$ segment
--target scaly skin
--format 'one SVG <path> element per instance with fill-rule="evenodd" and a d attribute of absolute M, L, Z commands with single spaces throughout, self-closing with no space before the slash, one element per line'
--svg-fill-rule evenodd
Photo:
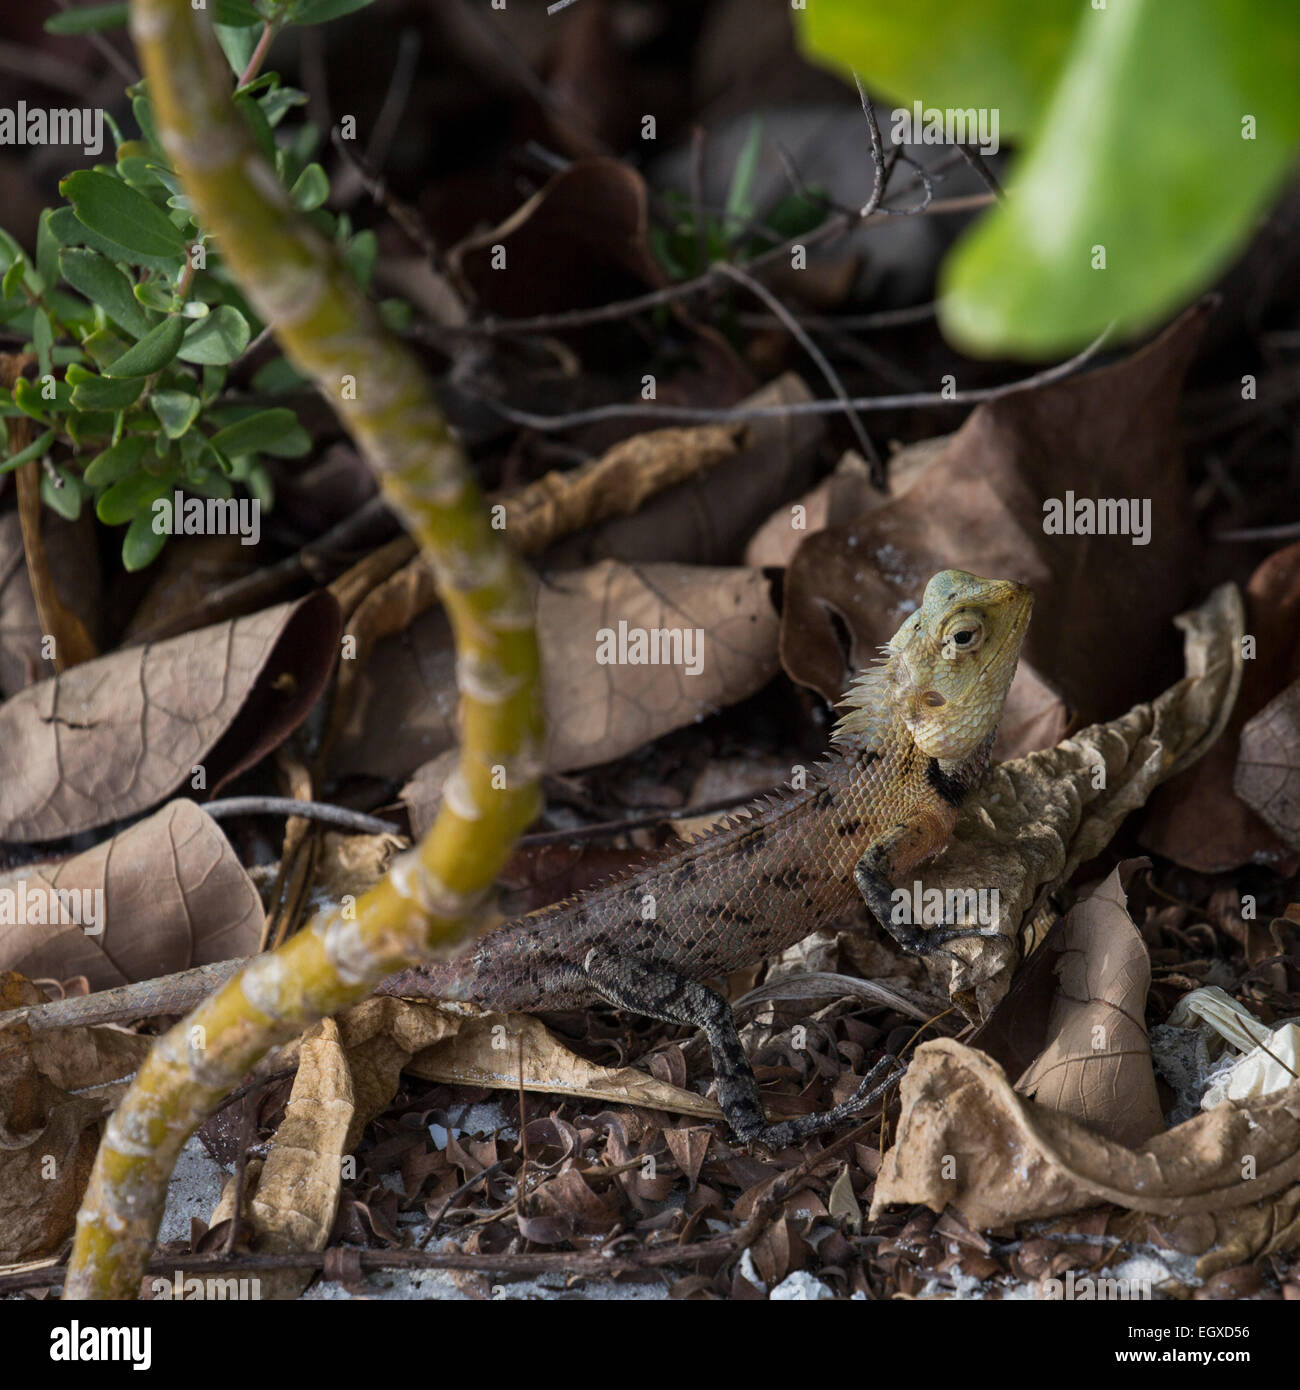
<path fill-rule="evenodd" d="M 963 798 L 983 777 L 1032 607 L 1032 596 L 1024 586 L 946 570 L 929 581 L 922 606 L 898 629 L 881 663 L 868 669 L 848 691 L 829 757 L 811 770 L 806 787 L 767 798 L 665 860 L 549 909 L 500 926 L 458 959 L 402 972 L 380 987 L 388 994 L 475 1002 L 488 1009 L 526 1011 L 588 1006 L 604 1000 L 653 1017 L 700 1026 L 710 1036 L 724 1113 L 739 1136 L 776 1146 L 856 1117 L 868 1095 L 821 1115 L 768 1127 L 726 1005 L 698 983 L 766 959 L 847 915 L 861 898 L 905 949 L 928 954 L 968 930 L 922 929 L 890 921 L 892 883 L 947 844 Z M 227 967 L 223 964 L 112 991 L 99 1012 L 96 995 L 0 1016 L 0 1025 L 21 1016 L 35 1028 L 183 1010 Z"/>

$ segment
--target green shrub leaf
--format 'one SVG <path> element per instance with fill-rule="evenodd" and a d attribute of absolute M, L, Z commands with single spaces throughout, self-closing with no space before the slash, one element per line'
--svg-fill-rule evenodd
<path fill-rule="evenodd" d="M 75 35 L 124 27 L 127 22 L 127 5 L 124 0 L 113 0 L 112 3 L 95 4 L 64 11 L 47 19 L 44 24 L 45 32 L 62 36 Z"/>
<path fill-rule="evenodd" d="M 175 390 L 154 391 L 150 393 L 149 403 L 169 439 L 177 439 L 186 434 L 199 414 L 201 403 L 198 397 L 187 392 Z"/>
<path fill-rule="evenodd" d="M 113 410 L 124 409 L 137 401 L 144 390 L 145 382 L 143 378 L 130 378 L 118 381 L 108 379 L 78 366 L 69 366 L 65 378 L 73 388 L 71 405 L 78 410 Z"/>
<path fill-rule="evenodd" d="M 246 417 L 217 432 L 209 441 L 212 447 L 227 457 L 253 453 L 267 453 L 282 457 L 299 457 L 310 448 L 310 438 L 299 424 L 293 411 L 286 408 L 273 408 Z"/>
<path fill-rule="evenodd" d="M 171 476 L 157 477 L 143 471 L 137 471 L 112 485 L 98 500 L 96 512 L 100 520 L 107 524 L 113 525 L 125 523 L 142 514 L 146 515 L 153 502 L 173 490 L 176 483 Z"/>
<path fill-rule="evenodd" d="M 155 518 L 151 511 L 146 511 L 134 517 L 123 539 L 121 552 L 124 568 L 129 572 L 137 571 L 150 565 L 165 546 L 168 536 L 166 530 L 155 530 L 153 525 Z"/>
<path fill-rule="evenodd" d="M 85 469 L 83 475 L 87 484 L 96 489 L 107 487 L 139 470 L 151 442 L 146 435 L 128 435 L 95 457 Z"/>
<path fill-rule="evenodd" d="M 66 247 L 58 253 L 58 265 L 63 278 L 76 290 L 102 309 L 109 319 L 137 339 L 147 334 L 151 328 L 149 318 L 136 299 L 130 279 L 104 256 L 96 251 Z"/>
<path fill-rule="evenodd" d="M 245 316 L 231 306 L 221 305 L 186 329 L 178 355 L 183 361 L 203 365 L 223 365 L 237 360 L 246 349 L 251 337 L 251 328 Z"/>
<path fill-rule="evenodd" d="M 63 465 L 55 465 L 55 474 L 59 480 L 59 484 L 44 470 L 40 480 L 40 493 L 42 501 L 58 514 L 70 521 L 75 521 L 80 514 L 85 492 L 81 478 Z"/>
<path fill-rule="evenodd" d="M 4 459 L 0 464 L 0 474 L 11 472 L 30 460 L 43 456 L 55 439 L 54 431 L 47 430 L 31 443 L 18 452 Z"/>
<path fill-rule="evenodd" d="M 186 320 L 174 315 L 162 321 L 105 369 L 105 375 L 112 377 L 146 376 L 160 370 L 175 358 L 186 331 Z"/>
<path fill-rule="evenodd" d="M 89 229 L 134 253 L 155 257 L 181 256 L 186 252 L 185 238 L 164 212 L 143 194 L 112 175 L 91 170 L 79 170 L 65 178 L 60 185 L 60 192 L 72 202 L 77 220 Z"/>

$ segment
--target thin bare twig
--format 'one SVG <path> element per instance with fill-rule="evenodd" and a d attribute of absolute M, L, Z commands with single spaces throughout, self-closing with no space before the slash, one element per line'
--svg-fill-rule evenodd
<path fill-rule="evenodd" d="M 819 415 L 842 411 L 846 404 L 856 410 L 874 412 L 891 410 L 958 407 L 988 402 L 1019 391 L 1044 387 L 1071 376 L 1100 351 L 1110 334 L 1109 326 L 1088 347 L 1068 360 L 1030 376 L 1000 386 L 955 392 L 950 395 L 926 392 L 850 398 L 847 402 L 821 400 L 775 405 L 720 408 L 693 407 L 656 403 L 620 403 L 549 416 L 518 410 L 484 396 L 477 397 L 504 420 L 540 431 L 568 429 L 613 419 L 654 417 L 658 422 L 721 423 L 803 415 Z"/>
<path fill-rule="evenodd" d="M 960 143 L 957 147 L 964 159 L 983 181 L 993 195 L 1000 201 L 1005 201 L 1006 194 L 978 148 Z"/>
<path fill-rule="evenodd" d="M 836 315 L 832 316 L 801 314 L 795 316 L 804 329 L 837 333 L 847 331 L 876 331 L 928 321 L 934 318 L 936 311 L 934 302 L 921 305 L 858 315 Z M 771 322 L 772 315 L 761 313 L 737 315 L 738 321 L 743 326 L 763 326 Z"/>
<path fill-rule="evenodd" d="M 240 796 L 213 801 L 203 806 L 207 814 L 217 820 L 240 815 L 266 815 L 297 816 L 322 822 L 358 833 L 396 835 L 402 833 L 394 825 L 379 818 L 331 804 L 272 796 Z"/>
<path fill-rule="evenodd" d="M 883 142 L 873 104 L 856 72 L 854 78 L 862 108 L 868 124 L 871 146 L 871 154 L 873 173 L 873 183 L 870 195 L 859 211 L 859 217 L 865 221 L 879 208 L 887 182 L 887 174 L 883 149 Z"/>
<path fill-rule="evenodd" d="M 507 336 L 557 332 L 615 321 L 664 306 L 678 299 L 704 293 L 717 293 L 724 277 L 715 264 L 699 276 L 643 294 L 589 308 L 516 318 L 488 317 L 474 323 L 427 330 L 427 336 L 437 338 L 452 336 Z M 743 268 L 752 275 L 778 260 L 788 260 L 791 247 L 798 242 L 808 250 L 845 232 L 858 222 L 858 213 L 839 213 L 806 234 L 787 240 L 746 262 Z M 995 201 L 990 193 L 934 201 L 926 209 L 926 216 L 964 214 L 990 205 Z M 862 223 L 870 226 L 890 215 L 889 210 L 879 209 Z M 426 337 L 424 329 L 413 336 Z"/>
<path fill-rule="evenodd" d="M 720 261 L 719 270 L 734 280 L 767 305 L 810 357 L 843 407 L 847 418 L 864 456 L 870 465 L 872 482 L 879 489 L 885 489 L 883 464 L 873 443 L 852 406 L 844 385 L 827 357 L 776 296 L 769 289 L 740 268 Z"/>
<path fill-rule="evenodd" d="M 386 161 L 389 149 L 407 104 L 418 67 L 421 45 L 420 33 L 414 28 L 408 26 L 400 33 L 397 57 L 384 99 L 365 150 L 365 161 L 374 168 L 382 168 Z"/>
<path fill-rule="evenodd" d="M 92 30 L 80 36 L 90 42 L 129 85 L 140 81 L 140 75 L 129 62 L 106 38 L 102 32 Z M 75 8 L 68 0 L 54 0 L 59 9 L 65 11 Z"/>

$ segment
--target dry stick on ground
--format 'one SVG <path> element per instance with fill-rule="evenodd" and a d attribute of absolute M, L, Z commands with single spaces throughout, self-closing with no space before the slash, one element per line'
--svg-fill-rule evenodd
<path fill-rule="evenodd" d="M 382 324 L 335 249 L 293 207 L 232 102 L 228 68 L 211 28 L 211 12 L 195 13 L 187 0 L 131 0 L 132 29 L 144 63 L 158 132 L 206 229 L 219 239 L 232 274 L 295 362 L 330 398 L 380 478 L 390 502 L 439 562 L 443 597 L 456 637 L 464 739 L 454 784 L 429 835 L 351 908 L 326 910 L 276 952 L 256 958 L 189 1018 L 158 1041 L 107 1126 L 79 1217 L 64 1297 L 126 1298 L 136 1295 L 161 1218 L 169 1175 L 185 1140 L 269 1048 L 364 996 L 393 970 L 461 939 L 472 925 L 515 837 L 536 814 L 544 729 L 540 705 L 539 661 L 530 597 L 522 565 L 493 528 L 462 451 L 450 434 L 420 364 Z"/>

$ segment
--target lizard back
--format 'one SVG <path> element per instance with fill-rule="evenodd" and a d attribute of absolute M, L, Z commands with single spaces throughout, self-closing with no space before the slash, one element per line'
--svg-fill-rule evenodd
<path fill-rule="evenodd" d="M 955 818 L 956 789 L 946 785 L 949 799 L 937 797 L 931 763 L 900 726 L 880 738 L 848 737 L 811 769 L 804 789 L 786 788 L 755 803 L 675 853 L 575 897 L 501 925 L 480 937 L 472 950 L 457 959 L 404 972 L 384 984 L 383 992 L 472 1001 L 492 1010 L 585 1007 L 598 999 L 579 968 L 592 948 L 616 949 L 700 980 L 720 976 L 784 950 L 820 928 L 845 917 L 861 900 L 852 873 L 866 846 L 891 825 L 925 816 L 932 820 L 934 849 L 945 841 Z"/>

